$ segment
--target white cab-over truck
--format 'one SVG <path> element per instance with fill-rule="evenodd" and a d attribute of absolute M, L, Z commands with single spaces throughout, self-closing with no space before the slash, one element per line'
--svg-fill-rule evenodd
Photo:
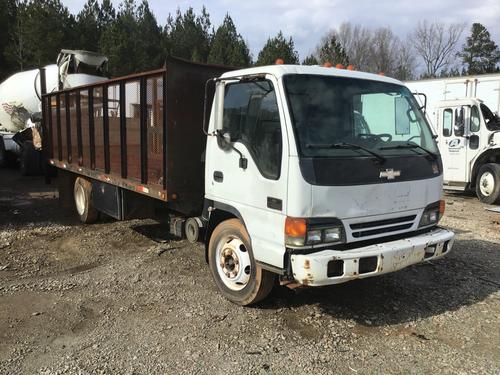
<path fill-rule="evenodd" d="M 437 141 L 442 157 L 444 169 L 444 188 L 450 190 L 474 190 L 481 201 L 489 204 L 500 203 L 500 120 L 498 116 L 500 109 L 500 73 L 484 75 L 405 82 L 411 91 L 417 94 L 424 94 L 428 115 L 438 136 Z"/>
<path fill-rule="evenodd" d="M 83 222 L 95 221 L 101 211 L 122 220 L 139 200 L 141 209 L 153 201 L 170 210 L 170 232 L 186 235 L 189 241 L 204 241 L 207 260 L 218 288 L 225 297 L 238 304 L 250 305 L 266 297 L 276 283 L 310 286 L 325 286 L 389 273 L 423 261 L 439 258 L 451 250 L 455 234 L 437 225 L 443 213 L 441 158 L 430 127 L 410 91 L 400 81 L 376 75 L 331 68 L 288 65 L 267 66 L 223 72 L 223 68 L 191 63 L 171 58 L 161 70 L 109 81 L 77 89 L 48 94 L 44 98 L 44 119 L 49 163 L 60 171 L 61 195 L 73 196 L 78 214 Z"/>

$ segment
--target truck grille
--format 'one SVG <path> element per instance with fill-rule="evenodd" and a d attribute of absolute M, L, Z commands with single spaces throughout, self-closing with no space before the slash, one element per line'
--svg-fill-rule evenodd
<path fill-rule="evenodd" d="M 399 231 L 411 228 L 416 217 L 416 215 L 406 216 L 397 218 L 366 222 L 350 224 L 350 229 L 353 231 L 351 235 L 355 238 L 360 238 L 374 235 Z"/>

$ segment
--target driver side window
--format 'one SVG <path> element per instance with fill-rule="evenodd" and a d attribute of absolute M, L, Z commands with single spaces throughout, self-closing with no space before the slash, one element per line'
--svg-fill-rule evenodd
<path fill-rule="evenodd" d="M 446 137 L 450 137 L 452 133 L 453 115 L 453 110 L 448 108 L 443 111 L 443 136 Z"/>
<path fill-rule="evenodd" d="M 282 156 L 282 142 L 281 127 L 277 102 L 273 84 L 269 81 L 254 81 L 228 84 L 225 89 L 223 116 L 223 131 L 228 132 L 232 142 L 241 142 L 247 147 L 261 174 L 267 179 L 279 180 Z"/>
<path fill-rule="evenodd" d="M 478 132 L 480 129 L 480 115 L 479 110 L 477 106 L 473 106 L 471 107 L 470 124 L 470 131 L 473 132 Z"/>

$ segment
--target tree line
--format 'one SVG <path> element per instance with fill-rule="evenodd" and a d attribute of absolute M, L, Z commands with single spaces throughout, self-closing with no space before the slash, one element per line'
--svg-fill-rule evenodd
<path fill-rule="evenodd" d="M 344 23 L 326 33 L 317 44 L 312 53 L 301 61 L 292 37 L 287 37 L 280 31 L 275 36 L 268 39 L 254 60 L 247 43 L 240 33 L 231 17 L 227 14 L 220 25 L 214 26 L 205 6 L 198 15 L 192 8 L 169 15 L 165 25 L 159 25 L 147 1 L 124 0 L 116 9 L 110 0 L 87 0 L 80 12 L 74 15 L 58 0 L 0 0 L 0 80 L 15 72 L 54 63 L 57 55 L 62 48 L 97 51 L 109 57 L 109 72 L 113 77 L 160 67 L 168 54 L 198 62 L 242 67 L 272 64 L 280 57 L 285 63 L 313 65 L 326 63 L 351 65 L 358 70 L 384 74 L 403 80 L 421 77 L 432 77 L 487 73 L 499 71 L 500 51 L 484 26 L 478 23 L 472 25 L 470 35 L 463 46 L 459 46 L 466 25 L 423 21 L 417 24 L 413 31 L 403 39 L 394 34 L 390 27 L 369 28 L 349 23 Z"/>

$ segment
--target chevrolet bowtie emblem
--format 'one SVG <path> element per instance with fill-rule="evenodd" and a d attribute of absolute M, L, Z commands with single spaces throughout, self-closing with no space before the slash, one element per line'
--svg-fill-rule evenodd
<path fill-rule="evenodd" d="M 380 171 L 379 179 L 380 178 L 387 178 L 388 180 L 392 180 L 396 178 L 394 177 L 398 177 L 401 175 L 401 171 L 392 169 L 387 169 L 384 171 Z"/>

